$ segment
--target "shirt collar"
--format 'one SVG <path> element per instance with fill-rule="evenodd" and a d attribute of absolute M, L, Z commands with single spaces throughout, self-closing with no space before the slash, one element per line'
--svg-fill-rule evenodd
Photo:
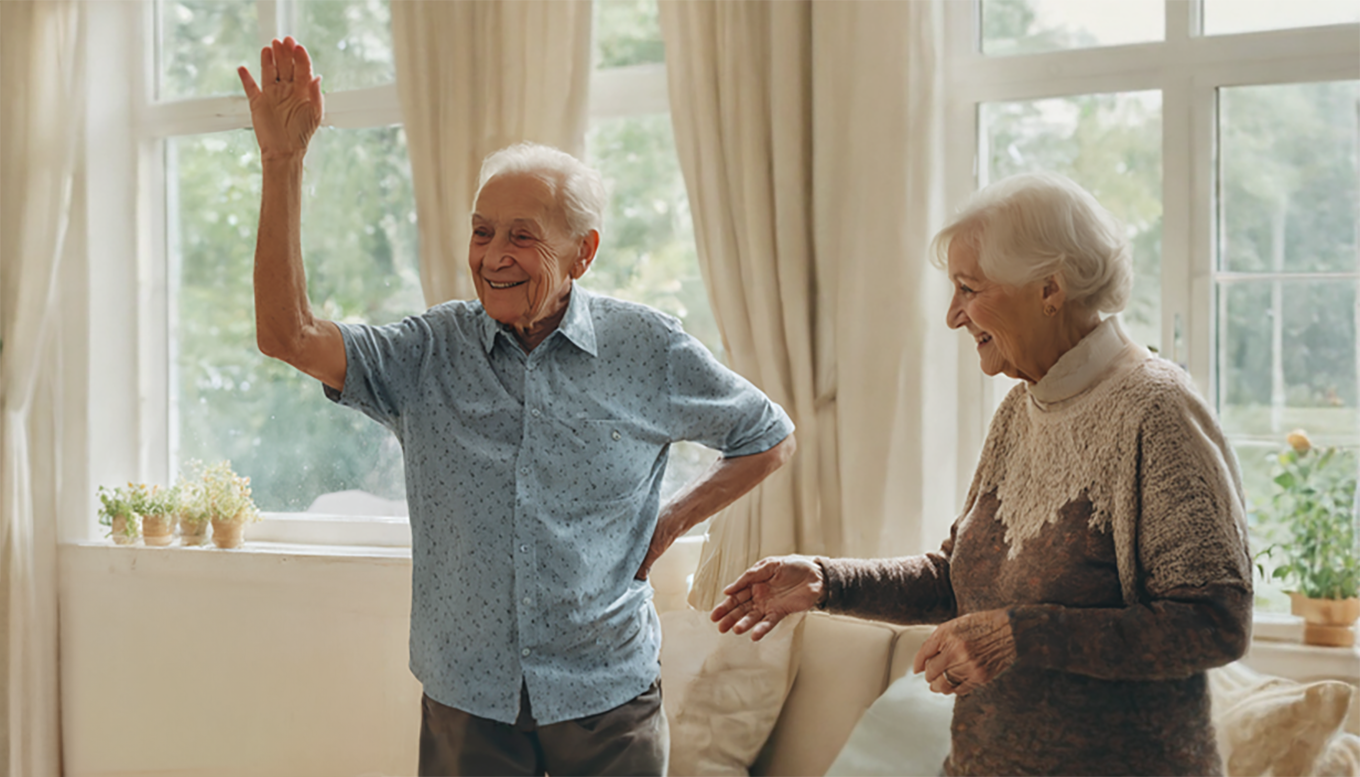
<path fill-rule="evenodd" d="M 1027 387 L 1031 397 L 1043 405 L 1059 402 L 1074 397 L 1097 383 L 1122 358 L 1151 357 L 1146 350 L 1129 340 L 1119 324 L 1116 316 L 1109 316 L 1075 346 L 1061 356 L 1040 381 Z"/>
<path fill-rule="evenodd" d="M 598 355 L 594 325 L 590 312 L 589 298 L 593 295 L 573 282 L 567 309 L 554 334 L 560 333 L 579 348 L 592 356 Z M 483 309 L 482 340 L 485 350 L 489 354 L 494 347 L 497 334 L 502 333 L 513 340 L 515 336 L 512 328 L 493 319 Z"/>

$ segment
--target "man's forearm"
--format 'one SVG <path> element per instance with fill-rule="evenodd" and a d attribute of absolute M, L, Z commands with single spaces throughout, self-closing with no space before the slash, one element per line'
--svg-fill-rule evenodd
<path fill-rule="evenodd" d="M 658 523 L 668 527 L 676 538 L 729 505 L 748 492 L 790 459 L 796 449 L 795 437 L 791 434 L 772 448 L 759 454 L 721 458 L 700 476 L 681 489 L 661 510 Z"/>
<path fill-rule="evenodd" d="M 287 361 L 298 349 L 307 328 L 315 326 L 307 297 L 305 274 L 301 253 L 300 227 L 303 166 L 303 155 L 299 153 L 280 157 L 266 156 L 263 162 L 263 183 L 254 272 L 254 288 L 258 346 L 263 353 Z"/>

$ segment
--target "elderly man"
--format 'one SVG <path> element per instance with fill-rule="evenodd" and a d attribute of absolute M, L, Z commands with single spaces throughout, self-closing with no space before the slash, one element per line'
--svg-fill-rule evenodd
<path fill-rule="evenodd" d="M 560 150 L 525 144 L 502 150 L 484 160 L 468 259 L 480 302 L 453 301 L 389 326 L 342 325 L 314 318 L 307 300 L 299 233 L 303 156 L 322 115 L 322 95 L 307 52 L 289 37 L 262 50 L 262 88 L 240 68 L 262 157 L 264 179 L 255 268 L 257 335 L 260 350 L 320 380 L 328 397 L 367 414 L 392 430 L 403 444 L 413 542 L 410 666 L 424 688 L 420 756 L 421 774 L 663 774 L 669 745 L 659 690 L 659 626 L 646 577 L 650 567 L 675 539 L 746 492 L 786 461 L 794 449 L 791 423 L 782 410 L 746 381 L 723 367 L 673 319 L 643 306 L 592 294 L 574 285 L 595 259 L 606 196 L 600 176 Z M 696 440 L 724 453 L 715 465 L 662 507 L 658 495 L 670 442 Z"/>

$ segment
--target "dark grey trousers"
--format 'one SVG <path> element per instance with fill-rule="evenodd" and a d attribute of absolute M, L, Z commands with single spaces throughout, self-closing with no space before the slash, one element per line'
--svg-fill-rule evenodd
<path fill-rule="evenodd" d="M 564 777 L 571 775 L 664 775 L 668 758 L 669 739 L 667 723 L 662 709 L 660 679 L 630 702 L 597 715 L 541 726 L 534 721 L 526 688 L 522 686 L 520 714 L 513 725 L 474 716 L 423 696 L 419 757 L 420 777 L 466 777 L 500 775 L 550 775 Z"/>

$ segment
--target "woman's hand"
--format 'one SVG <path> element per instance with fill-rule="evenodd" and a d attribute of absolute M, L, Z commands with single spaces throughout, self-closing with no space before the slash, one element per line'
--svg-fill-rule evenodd
<path fill-rule="evenodd" d="M 991 681 L 1014 662 L 1016 654 L 1008 613 L 1004 610 L 990 610 L 961 616 L 938 626 L 915 656 L 913 668 L 914 673 L 924 672 L 932 692 L 965 695 Z"/>
<path fill-rule="evenodd" d="M 281 41 L 275 40 L 261 51 L 261 77 L 263 88 L 257 85 L 246 67 L 239 67 L 238 72 L 250 104 L 253 125 L 263 158 L 305 155 L 309 140 L 320 124 L 323 114 L 323 100 L 320 88 L 321 76 L 313 76 L 311 59 L 305 49 L 290 36 Z"/>
<path fill-rule="evenodd" d="M 771 631 L 785 616 L 813 608 L 825 596 L 825 582 L 820 565 L 811 557 L 793 555 L 763 559 L 749 569 L 736 581 L 722 591 L 728 596 L 711 612 L 711 620 L 718 622 L 718 631 L 725 633 L 730 630 L 739 635 L 751 630 L 752 640 L 758 641 Z"/>

